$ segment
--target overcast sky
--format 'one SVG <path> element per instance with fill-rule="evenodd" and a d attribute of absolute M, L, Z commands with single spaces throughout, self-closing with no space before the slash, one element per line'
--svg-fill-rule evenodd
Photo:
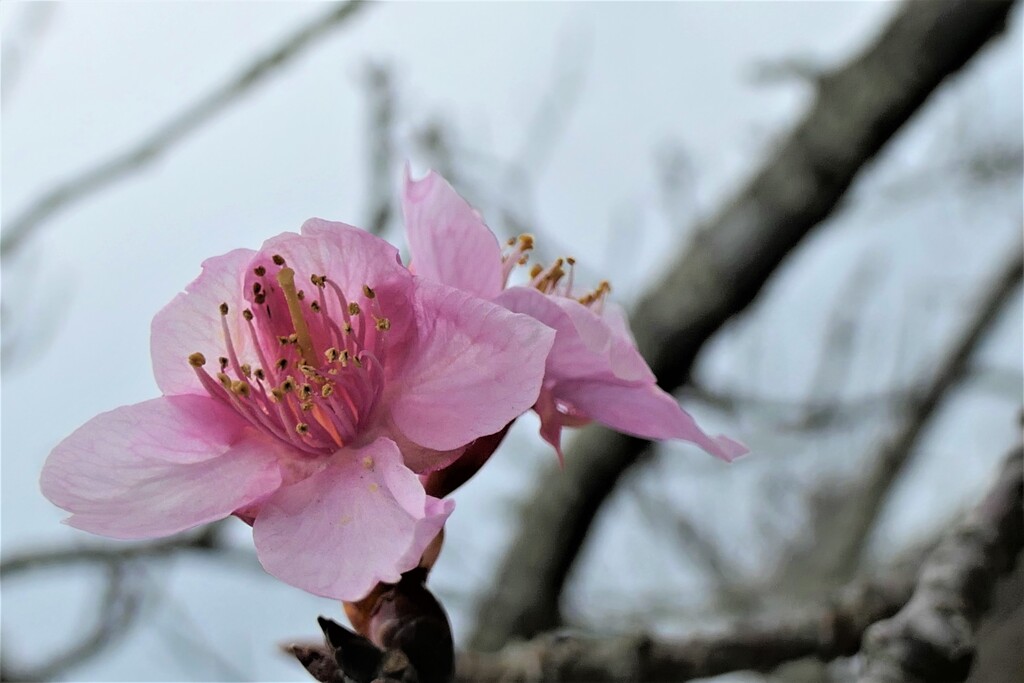
<path fill-rule="evenodd" d="M 670 146 L 685 149 L 696 176 L 689 213 L 704 217 L 757 164 L 807 103 L 810 92 L 801 82 L 757 83 L 758 64 L 804 56 L 824 66 L 840 63 L 868 40 L 894 7 L 865 3 L 494 4 L 390 4 L 371 7 L 138 175 L 56 216 L 4 272 L 5 329 L 31 330 L 26 343 L 34 352 L 4 371 L 2 405 L 2 552 L 47 543 L 96 541 L 58 523 L 63 514 L 38 494 L 37 475 L 47 453 L 62 438 L 96 413 L 157 395 L 149 364 L 149 326 L 152 316 L 195 276 L 202 259 L 241 246 L 253 247 L 313 215 L 358 224 L 367 220 L 366 103 L 360 79 L 369 60 L 391 66 L 397 75 L 404 150 L 411 130 L 436 116 L 454 124 L 467 154 L 508 161 L 530 147 L 531 123 L 561 73 L 579 88 L 561 134 L 540 151 L 529 213 L 591 270 L 613 281 L 627 300 L 658 273 L 682 238 L 660 209 L 656 161 Z M 908 130 L 854 193 L 854 205 L 798 254 L 752 317 L 777 321 L 752 336 L 741 323 L 706 353 L 705 372 L 724 384 L 767 387 L 799 398 L 809 373 L 802 357 L 813 351 L 830 308 L 806 304 L 841 297 L 846 273 L 873 258 L 881 275 L 868 307 L 874 321 L 914 314 L 919 347 L 939 349 L 980 274 L 1007 248 L 1020 225 L 1019 179 L 966 190 L 942 172 L 965 149 L 1021 146 L 1021 19 L 1018 11 L 1006 36 Z M 213 87 L 324 7 L 295 3 L 80 3 L 55 6 L 30 46 L 24 40 L 33 8 L 5 1 L 2 10 L 5 67 L 17 61 L 17 78 L 4 83 L 2 143 L 2 216 L 6 222 L 53 182 L 138 139 L 182 106 Z M 255 680 L 304 680 L 303 672 L 273 651 L 275 642 L 313 633 L 317 613 L 340 615 L 337 606 L 265 577 L 259 568 L 183 558 L 159 580 L 162 598 L 149 623 L 122 646 L 75 672 L 81 680 L 177 680 L 239 676 Z M 532 435 L 536 422 L 526 418 L 497 460 L 459 496 L 435 581 L 446 598 L 458 634 L 467 630 L 471 592 L 486 585 L 518 499 L 549 454 Z M 626 503 L 613 506 L 570 599 L 584 616 L 604 596 L 650 591 L 653 576 L 684 574 L 672 558 L 636 542 L 636 512 Z M 4 587 L 3 646 L 24 660 L 66 642 L 71 630 L 52 626 L 53 615 L 67 615 L 69 626 L 88 613 L 94 577 L 56 580 L 51 576 Z M 936 466 L 921 476 L 925 486 L 946 487 L 953 500 L 966 500 L 983 485 L 988 472 L 981 465 L 954 475 L 963 448 L 991 452 L 990 463 L 1012 434 L 1012 404 L 983 396 L 968 399 L 954 430 L 933 436 Z M 694 501 L 708 468 L 719 466 L 691 447 L 676 447 L 666 453 L 680 463 L 659 472 L 680 496 Z M 887 348 L 899 342 L 896 329 L 867 341 L 858 389 L 868 390 L 907 370 Z M 1022 322 L 1018 309 L 985 351 L 992 364 L 1019 372 Z M 703 503 L 714 519 L 744 514 L 753 486 L 741 474 Z M 891 539 L 908 539 L 927 526 L 927 508 L 909 491 Z M 781 445 L 739 421 L 719 424 L 769 458 Z M 885 199 L 902 178 L 920 178 L 936 168 L 939 178 L 910 185 L 911 200 Z M 651 571 L 633 573 L 621 558 L 645 553 Z M 229 670 L 206 654 L 182 656 L 203 646 L 231 662 Z M 239 522 L 234 530 L 243 548 L 247 529 Z M 757 532 L 737 522 L 737 539 Z"/>

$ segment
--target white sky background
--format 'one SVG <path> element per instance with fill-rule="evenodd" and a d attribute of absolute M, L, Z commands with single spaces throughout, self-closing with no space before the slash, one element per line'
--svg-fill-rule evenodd
<path fill-rule="evenodd" d="M 488 4 L 421 4 L 373 6 L 138 175 L 56 216 L 2 277 L 11 323 L 26 321 L 48 330 L 35 353 L 5 373 L 2 390 L 2 552 L 37 545 L 97 541 L 58 523 L 63 515 L 38 494 L 36 479 L 44 457 L 59 440 L 96 413 L 156 396 L 148 359 L 151 317 L 196 275 L 203 258 L 260 242 L 314 215 L 359 224 L 366 221 L 365 98 L 358 79 L 369 59 L 395 67 L 404 131 L 438 115 L 455 126 L 463 148 L 486 159 L 510 160 L 527 144 L 528 125 L 560 69 L 578 63 L 582 78 L 573 111 L 533 180 L 530 215 L 593 272 L 608 275 L 627 300 L 653 279 L 681 238 L 659 209 L 656 160 L 667 141 L 686 149 L 697 175 L 692 216 L 706 216 L 758 162 L 806 104 L 809 91 L 797 82 L 757 85 L 750 76 L 759 62 L 799 56 L 838 64 L 874 33 L 893 7 L 876 3 Z M 956 86 L 943 92 L 856 189 L 850 207 L 801 249 L 749 320 L 737 325 L 705 355 L 704 373 L 716 383 L 799 399 L 810 380 L 822 330 L 852 270 L 869 254 L 881 272 L 864 315 L 871 324 L 849 390 L 854 396 L 914 376 L 941 347 L 981 276 L 1021 233 L 1020 176 L 976 188 L 957 180 L 958 159 L 974 149 L 1021 147 L 1021 17 L 1017 12 L 1011 30 Z M 3 102 L 2 217 L 7 221 L 53 182 L 137 140 L 187 102 L 204 93 L 323 7 L 305 4 L 85 3 L 57 6 Z M 257 568 L 183 557 L 167 572 L 154 565 L 163 597 L 127 643 L 74 672 L 82 680 L 304 679 L 304 672 L 274 651 L 274 643 L 314 633 L 316 614 L 340 615 L 339 607 L 268 578 Z M 433 579 L 460 634 L 469 629 L 470 596 L 487 584 L 521 495 L 548 454 L 532 436 L 535 422 L 527 420 L 486 470 L 459 494 L 445 553 Z M 1014 401 L 969 391 L 925 447 L 931 457 L 902 496 L 884 535 L 893 542 L 909 540 L 935 522 L 935 491 L 950 505 L 976 496 L 1013 432 Z M 694 585 L 683 562 L 635 532 L 642 519 L 623 495 L 605 516 L 569 599 L 572 613 L 596 618 L 620 607 L 620 597 Z M 4 585 L 3 644 L 21 661 L 66 642 L 76 620 L 87 617 L 95 581 L 51 576 Z M 703 492 L 718 465 L 689 447 L 668 448 L 654 484 L 724 528 L 740 548 L 759 532 L 743 520 L 760 494 L 742 468 Z M 745 439 L 761 458 L 804 482 L 817 468 L 787 453 L 794 447 L 742 422 L 717 425 Z M 987 364 L 1021 372 L 1021 316 L 1019 305 L 986 347 Z M 3 3 L 3 47 L 16 39 L 27 6 Z M 909 361 L 891 351 L 912 320 Z M 220 653 L 235 669 L 226 671 L 197 650 L 201 644 Z M 245 525 L 237 524 L 238 547 L 248 548 Z M 891 197 L 909 177 L 909 199 Z"/>

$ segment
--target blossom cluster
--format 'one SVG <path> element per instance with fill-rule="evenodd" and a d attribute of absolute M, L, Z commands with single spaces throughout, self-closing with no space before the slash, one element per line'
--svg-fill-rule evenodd
<path fill-rule="evenodd" d="M 527 266 L 534 239 L 526 234 L 501 245 L 479 214 L 436 173 L 414 181 L 407 172 L 402 201 L 412 259 L 404 266 L 397 249 L 380 238 L 343 223 L 311 218 L 300 230 L 268 239 L 258 251 L 240 249 L 204 261 L 200 276 L 156 315 L 152 325 L 151 357 L 161 397 L 98 415 L 68 437 L 51 452 L 40 477 L 43 494 L 70 514 L 69 525 L 113 538 L 136 539 L 164 536 L 233 515 L 251 524 L 258 558 L 269 573 L 299 588 L 333 599 L 358 600 L 379 583 L 394 583 L 417 563 L 441 531 L 455 504 L 427 482 L 472 457 L 478 468 L 513 420 L 532 408 L 541 418 L 541 434 L 562 458 L 561 430 L 594 421 L 642 438 L 686 440 L 727 461 L 746 451 L 737 441 L 705 434 L 671 396 L 662 391 L 636 348 L 623 312 L 608 300 L 609 284 L 579 291 L 571 257 L 528 268 L 521 285 L 511 286 L 514 271 Z"/>

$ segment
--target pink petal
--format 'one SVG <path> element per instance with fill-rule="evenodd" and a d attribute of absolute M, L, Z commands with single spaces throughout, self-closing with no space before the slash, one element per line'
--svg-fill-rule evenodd
<path fill-rule="evenodd" d="M 203 262 L 201 274 L 156 315 L 151 326 L 151 352 L 157 385 L 165 395 L 192 393 L 207 395 L 188 360 L 190 353 L 201 352 L 212 359 L 225 354 L 225 346 L 220 309 L 221 303 L 227 303 L 232 311 L 238 312 L 247 306 L 243 294 L 244 271 L 255 252 L 247 249 L 239 249 Z M 239 354 L 249 354 L 249 337 L 238 314 L 226 317 L 233 341 Z"/>
<path fill-rule="evenodd" d="M 414 268 L 417 275 L 466 291 L 486 299 L 492 299 L 503 289 L 501 249 L 495 236 L 483 222 L 479 214 L 439 175 L 432 171 L 421 180 L 413 181 L 407 165 L 403 194 L 403 206 L 406 227 Z"/>
<path fill-rule="evenodd" d="M 412 276 L 401 263 L 398 251 L 393 245 L 361 229 L 342 223 L 313 218 L 303 223 L 302 234 L 284 233 L 266 241 L 247 269 L 245 288 L 249 293 L 256 278 L 252 269 L 257 265 L 264 265 L 269 273 L 275 273 L 280 269 L 272 263 L 272 257 L 279 254 L 295 272 L 296 286 L 311 295 L 317 289 L 310 282 L 310 275 L 325 275 L 338 286 L 350 302 L 363 296 L 363 286 L 370 286 L 376 293 L 378 302 L 391 323 L 390 336 L 394 344 L 403 339 L 411 322 L 410 304 Z M 341 312 L 337 308 L 333 293 L 327 297 L 328 307 L 327 314 L 337 322 L 341 320 Z M 277 333 L 289 334 L 292 330 L 289 315 L 276 316 L 285 331 Z"/>
<path fill-rule="evenodd" d="M 410 439 L 428 448 L 444 451 L 461 447 L 479 437 L 495 433 L 532 406 L 540 390 L 546 358 L 554 339 L 554 331 L 527 316 L 514 314 L 503 308 L 453 288 L 417 278 L 416 295 L 418 337 L 400 377 L 396 377 L 390 398 L 394 424 Z"/>
<path fill-rule="evenodd" d="M 561 297 L 545 295 L 533 288 L 515 287 L 502 292 L 494 301 L 512 311 L 529 315 L 557 331 L 557 335 L 547 363 L 547 380 L 602 378 L 624 382 L 640 381 L 653 383 L 654 377 L 646 363 L 635 348 L 630 337 L 622 335 L 622 323 L 613 320 L 614 328 L 604 319 L 577 301 Z"/>
<path fill-rule="evenodd" d="M 341 450 L 328 468 L 294 485 L 283 487 L 266 502 L 255 521 L 254 538 L 260 560 L 269 573 L 295 586 L 324 597 L 352 601 L 364 597 L 377 582 L 396 583 L 402 573 L 415 567 L 427 546 L 440 530 L 454 506 L 454 501 L 436 499 L 426 495 L 417 477 L 403 465 L 398 447 L 388 439 L 379 439 L 365 448 Z"/>
<path fill-rule="evenodd" d="M 48 457 L 40 481 L 43 494 L 55 504 L 73 514 L 65 521 L 74 527 L 114 538 L 137 539 L 168 535 L 221 518 L 275 490 L 282 481 L 277 462 L 281 446 L 247 428 L 243 421 L 232 411 L 208 397 L 189 395 L 155 399 L 98 415 L 59 444 Z"/>
<path fill-rule="evenodd" d="M 711 437 L 701 430 L 694 419 L 680 407 L 674 398 L 653 384 L 623 385 L 591 380 L 560 382 L 556 391 L 557 398 L 568 403 L 581 413 L 618 431 L 649 439 L 682 439 L 694 443 L 712 455 L 730 461 L 748 452 L 747 447 L 724 436 Z"/>

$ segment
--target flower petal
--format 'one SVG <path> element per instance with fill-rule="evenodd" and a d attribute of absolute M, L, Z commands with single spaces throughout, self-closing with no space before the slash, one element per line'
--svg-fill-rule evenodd
<path fill-rule="evenodd" d="M 208 397 L 187 395 L 155 399 L 98 415 L 59 444 L 48 457 L 40 479 L 42 493 L 55 504 L 73 514 L 65 521 L 74 527 L 114 538 L 135 539 L 167 535 L 222 518 L 278 488 L 281 478 L 277 462 L 281 446 L 250 429 L 234 412 Z"/>
<path fill-rule="evenodd" d="M 554 345 L 548 358 L 546 380 L 553 381 L 568 379 L 603 378 L 620 382 L 654 382 L 653 374 L 633 344 L 631 337 L 623 334 L 623 321 L 606 320 L 578 302 L 564 297 L 546 295 L 532 288 L 516 287 L 504 291 L 494 301 L 514 312 L 527 314 L 557 331 Z"/>
<path fill-rule="evenodd" d="M 151 326 L 151 352 L 157 385 L 165 395 L 193 393 L 207 395 L 188 360 L 188 356 L 196 351 L 211 357 L 225 355 L 225 343 L 220 305 L 227 302 L 230 310 L 238 312 L 247 305 L 243 296 L 243 274 L 255 252 L 248 249 L 239 249 L 203 261 L 201 274 L 156 315 Z M 249 336 L 237 314 L 225 317 L 238 355 L 248 354 Z"/>
<path fill-rule="evenodd" d="M 407 165 L 403 193 L 403 206 L 406 227 L 414 269 L 417 275 L 466 291 L 486 299 L 492 299 L 503 289 L 501 249 L 496 238 L 475 210 L 438 174 L 432 171 L 420 180 L 413 180 Z"/>
<path fill-rule="evenodd" d="M 458 290 L 416 277 L 416 305 L 418 336 L 399 377 L 394 381 L 390 401 L 393 422 L 409 439 L 428 448 L 445 451 L 461 447 L 479 437 L 495 433 L 532 406 L 540 390 L 546 358 L 554 339 L 554 331 L 530 317 L 511 313 L 503 308 Z"/>
<path fill-rule="evenodd" d="M 454 501 L 436 499 L 426 495 L 417 477 L 403 465 L 398 447 L 388 439 L 379 439 L 365 448 L 342 450 L 329 467 L 299 483 L 282 488 L 265 503 L 254 524 L 254 538 L 260 560 L 269 573 L 295 586 L 324 597 L 352 601 L 364 597 L 377 582 L 396 583 L 402 573 L 415 567 L 425 549 L 441 529 L 454 506 Z"/>
<path fill-rule="evenodd" d="M 680 407 L 674 398 L 653 384 L 624 385 L 592 380 L 561 382 L 555 391 L 557 399 L 564 401 L 581 413 L 618 431 L 649 439 L 682 439 L 694 443 L 710 454 L 730 462 L 749 451 L 745 446 L 724 436 L 711 437 L 701 430 L 694 419 Z"/>

